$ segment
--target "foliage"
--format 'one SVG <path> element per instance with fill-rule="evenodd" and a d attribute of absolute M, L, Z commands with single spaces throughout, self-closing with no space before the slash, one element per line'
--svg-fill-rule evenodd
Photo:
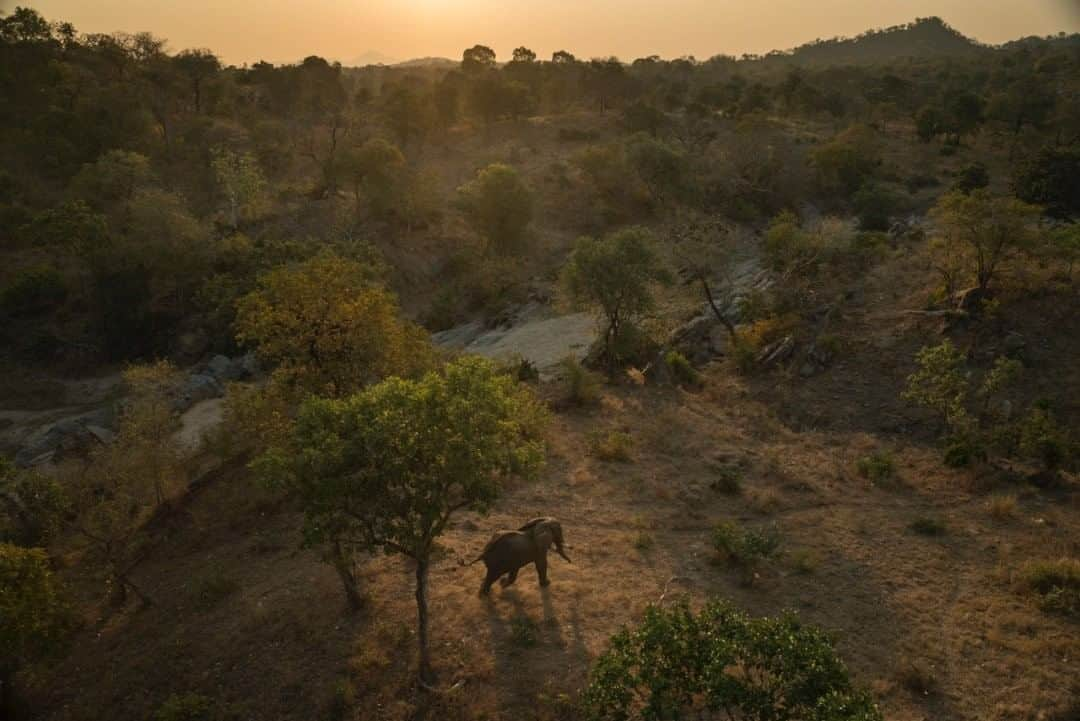
<path fill-rule="evenodd" d="M 304 392 L 345 396 L 374 381 L 393 375 L 412 376 L 430 367 L 434 356 L 424 331 L 401 317 L 396 301 L 389 292 L 374 286 L 369 267 L 325 252 L 297 266 L 275 269 L 259 279 L 258 288 L 239 300 L 235 325 L 239 342 L 254 345 L 261 357 L 279 366 L 282 377 Z"/>
<path fill-rule="evenodd" d="M 880 152 L 877 139 L 869 128 L 854 126 L 839 134 L 831 141 L 812 152 L 811 160 L 816 171 L 819 186 L 826 197 L 839 197 L 851 195 L 873 174 L 880 163 Z"/>
<path fill-rule="evenodd" d="M 0 681 L 5 691 L 19 665 L 38 656 L 58 650 L 73 626 L 73 619 L 59 583 L 54 577 L 47 554 L 43 549 L 22 547 L 0 542 L 0 646 L 5 650 L 0 659 Z"/>
<path fill-rule="evenodd" d="M 653 284 L 670 282 L 670 276 L 655 251 L 651 234 L 643 228 L 627 228 L 596 239 L 586 236 L 579 239 L 563 271 L 563 283 L 574 302 L 598 309 L 604 319 L 603 350 L 609 371 L 613 371 L 623 360 L 617 355 L 617 347 L 632 322 L 654 307 Z"/>
<path fill-rule="evenodd" d="M 0 542 L 8 542 L 27 547 L 42 546 L 52 539 L 59 530 L 66 510 L 66 501 L 61 487 L 55 478 L 32 471 L 19 471 L 4 457 L 0 455 Z"/>
<path fill-rule="evenodd" d="M 242 220 L 252 220 L 259 211 L 265 190 L 266 182 L 256 158 L 250 153 L 233 151 L 226 148 L 217 148 L 214 152 L 211 164 L 220 193 L 224 199 L 229 226 L 235 229 Z"/>
<path fill-rule="evenodd" d="M 681 385 L 693 388 L 699 387 L 704 383 L 701 374 L 690 363 L 684 355 L 674 350 L 669 350 L 664 356 L 664 361 L 670 370 L 677 383 Z"/>
<path fill-rule="evenodd" d="M 22 272 L 0 291 L 0 315 L 12 318 L 29 318 L 39 316 L 52 311 L 66 301 L 68 294 L 68 287 L 60 273 L 55 268 L 39 267 Z"/>
<path fill-rule="evenodd" d="M 417 380 L 390 378 L 342 399 L 311 398 L 302 405 L 287 443 L 266 452 L 255 465 L 270 480 L 284 487 L 300 504 L 305 514 L 304 536 L 307 543 L 372 552 L 401 553 L 417 563 L 417 597 L 420 615 L 421 678 L 431 681 L 427 634 L 426 584 L 431 552 L 453 514 L 462 509 L 485 512 L 498 496 L 501 478 L 511 473 L 531 474 L 543 462 L 544 444 L 539 435 L 546 415 L 531 393 L 485 359 L 464 357 Z"/>
<path fill-rule="evenodd" d="M 622 431 L 610 430 L 608 431 L 595 431 L 590 433 L 587 438 L 589 454 L 602 461 L 627 463 L 632 461 L 633 437 L 628 433 Z"/>
<path fill-rule="evenodd" d="M 941 231 L 937 247 L 938 267 L 951 290 L 959 282 L 969 277 L 985 292 L 1012 258 L 1020 252 L 1031 249 L 1035 236 L 1030 226 L 1038 214 L 1038 209 L 1014 198 L 993 196 L 983 189 L 969 193 L 952 192 L 942 196 L 931 213 Z"/>
<path fill-rule="evenodd" d="M 884 482 L 892 478 L 895 472 L 895 464 L 891 454 L 885 451 L 878 451 L 859 459 L 857 463 L 857 470 L 861 476 L 877 484 Z"/>
<path fill-rule="evenodd" d="M 794 615 L 752 618 L 725 601 L 712 601 L 696 615 L 684 601 L 668 609 L 650 606 L 638 628 L 622 630 L 612 638 L 608 649 L 597 659 L 582 697 L 586 719 L 619 721 L 699 718 L 704 713 L 758 721 L 871 721 L 883 718 L 868 694 L 853 686 L 826 633 L 800 622 Z"/>
<path fill-rule="evenodd" d="M 969 194 L 974 191 L 986 188 L 989 184 L 989 175 L 985 164 L 980 161 L 976 161 L 963 167 L 957 174 L 951 189 L 958 192 Z"/>
<path fill-rule="evenodd" d="M 1080 559 L 1063 557 L 1055 560 L 1027 562 L 1019 571 L 1019 583 L 1021 589 L 1039 596 L 1039 605 L 1044 611 L 1062 614 L 1080 618 Z"/>
<path fill-rule="evenodd" d="M 505 254 L 522 251 L 526 232 L 533 215 L 533 199 L 530 191 L 516 170 L 504 164 L 492 164 L 479 171 L 476 178 L 458 189 L 459 203 L 469 223 L 485 239 L 489 251 Z"/>
<path fill-rule="evenodd" d="M 600 388 L 601 380 L 597 375 L 585 367 L 571 355 L 560 362 L 561 374 L 561 380 L 563 387 L 562 402 L 575 407 L 584 407 L 595 406 L 600 403 L 601 395 Z"/>
<path fill-rule="evenodd" d="M 727 495 L 739 495 L 742 491 L 742 486 L 741 482 L 743 474 L 739 466 L 731 464 L 726 464 L 715 467 L 715 476 L 708 486 L 714 491 Z"/>
<path fill-rule="evenodd" d="M 728 521 L 717 524 L 713 529 L 712 540 L 713 548 L 724 558 L 751 573 L 761 562 L 775 558 L 779 553 L 781 540 L 777 528 L 771 527 L 763 531 L 741 528 L 734 522 Z"/>
<path fill-rule="evenodd" d="M 1068 430 L 1059 424 L 1050 409 L 1036 406 L 1032 408 L 1019 424 L 1019 451 L 1029 458 L 1037 459 L 1045 469 L 1051 471 L 1063 466 L 1067 466 L 1070 459 L 1070 447 Z"/>
<path fill-rule="evenodd" d="M 628 139 L 626 155 L 630 165 L 647 188 L 655 204 L 662 204 L 682 191 L 687 163 L 685 155 L 662 140 L 643 134 L 638 134 Z"/>
<path fill-rule="evenodd" d="M 1049 215 L 1060 218 L 1077 217 L 1080 213 L 1080 150 L 1076 147 L 1052 147 L 1048 146 L 1023 163 L 1013 177 L 1013 189 L 1017 197 L 1026 202 L 1045 206 Z"/>
<path fill-rule="evenodd" d="M 239 711 L 219 702 L 212 698 L 194 692 L 182 694 L 171 694 L 156 710 L 153 717 L 153 721 L 238 721 L 241 717 Z"/>
<path fill-rule="evenodd" d="M 852 198 L 853 205 L 858 218 L 860 231 L 889 231 L 891 218 L 904 207 L 904 198 L 897 192 L 885 185 L 868 181 L 862 185 Z"/>

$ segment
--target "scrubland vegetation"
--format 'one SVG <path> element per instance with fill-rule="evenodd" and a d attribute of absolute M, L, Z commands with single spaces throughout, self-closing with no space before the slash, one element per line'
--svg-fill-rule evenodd
<path fill-rule="evenodd" d="M 1080 400 L 1080 38 L 1072 34 L 980 46 L 936 18 L 758 57 L 579 59 L 565 50 L 544 61 L 522 46 L 507 59 L 478 44 L 456 61 L 350 68 L 313 56 L 291 65 L 224 66 L 210 49 L 177 50 L 147 33 L 98 35 L 20 7 L 0 17 L 0 695 L 0 716 L 51 719 L 737 719 L 1070 721 L 1080 716 Z M 481 600 L 478 556 L 493 533 L 545 515 L 559 518 L 575 563 L 551 560 L 549 587 L 524 576 Z M 592 345 L 578 348 L 560 322 L 578 312 L 596 318 Z"/>

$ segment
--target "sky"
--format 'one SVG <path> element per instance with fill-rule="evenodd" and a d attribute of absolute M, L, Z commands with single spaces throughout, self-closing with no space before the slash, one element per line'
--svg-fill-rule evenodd
<path fill-rule="evenodd" d="M 718 54 L 764 53 L 774 49 L 787 49 L 818 38 L 854 35 L 871 28 L 893 25 L 936 14 L 965 34 L 987 43 L 998 43 L 1018 37 L 1080 31 L 1080 0 L 259 0 L 0 0 L 0 10 L 10 12 L 16 4 L 33 7 L 49 19 L 70 21 L 82 32 L 147 31 L 167 39 L 171 51 L 194 47 L 210 48 L 227 63 L 292 62 L 312 54 L 347 63 L 389 61 L 429 56 L 460 58 L 463 49 L 478 43 L 492 47 L 502 61 L 520 44 L 532 48 L 542 59 L 563 48 L 582 58 L 614 55 L 624 60 L 655 54 L 665 57 L 695 56 L 701 60 Z"/>

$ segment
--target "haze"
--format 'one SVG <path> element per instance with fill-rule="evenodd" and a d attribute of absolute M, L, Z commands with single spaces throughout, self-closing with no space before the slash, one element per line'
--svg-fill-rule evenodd
<path fill-rule="evenodd" d="M 237 64 L 266 60 L 285 63 L 315 53 L 347 64 L 399 60 L 427 56 L 460 57 L 462 49 L 480 42 L 494 48 L 502 60 L 518 45 L 526 45 L 543 57 L 563 48 L 583 57 L 615 55 L 625 60 L 653 54 L 669 57 L 753 53 L 789 48 L 819 37 L 856 34 L 868 28 L 887 26 L 930 15 L 941 16 L 960 31 L 983 42 L 998 43 L 1018 37 L 1080 31 L 1080 4 L 1075 0 L 891 0 L 868 3 L 863 0 L 676 0 L 554 0 L 547 2 L 516 0 L 319 0 L 266 0 L 255 6 L 243 0 L 95 0 L 46 0 L 17 3 L 0 0 L 0 6 L 9 12 L 16 3 L 33 7 L 50 19 L 67 19 L 83 32 L 148 31 L 168 39 L 171 48 L 210 47 L 227 62 Z"/>

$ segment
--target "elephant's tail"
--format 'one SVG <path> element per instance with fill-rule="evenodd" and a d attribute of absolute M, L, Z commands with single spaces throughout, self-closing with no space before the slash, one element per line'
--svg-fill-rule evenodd
<path fill-rule="evenodd" d="M 484 553 L 481 553 L 480 555 L 471 561 L 467 562 L 463 559 L 459 559 L 459 564 L 464 567 L 465 566 L 470 566 L 480 561 L 484 558 Z"/>

